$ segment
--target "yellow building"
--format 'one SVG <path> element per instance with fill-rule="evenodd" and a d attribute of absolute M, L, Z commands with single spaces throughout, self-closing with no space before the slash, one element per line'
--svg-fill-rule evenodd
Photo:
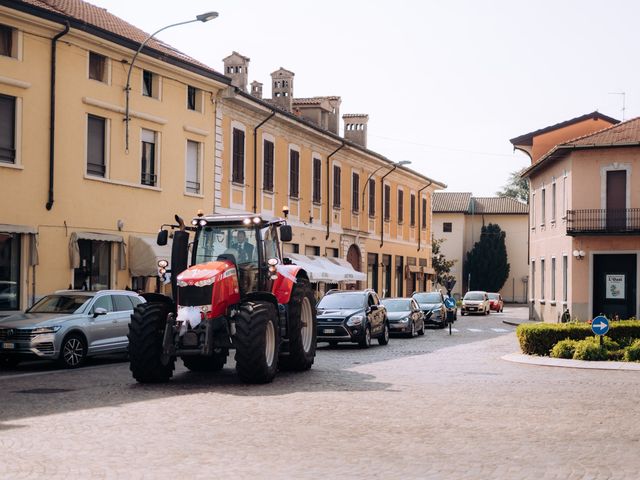
<path fill-rule="evenodd" d="M 393 295 L 427 287 L 425 279 L 430 266 L 431 191 L 444 186 L 387 159 L 355 142 L 367 126 L 348 116 L 345 121 L 355 137 L 344 139 L 337 134 L 339 98 L 327 97 L 318 103 L 294 103 L 296 110 L 286 110 L 234 86 L 240 69 L 223 75 L 164 44 L 150 40 L 132 64 L 135 52 L 148 35 L 102 9 L 81 1 L 28 0 L 0 6 L 0 314 L 26 308 L 36 298 L 59 288 L 114 288 L 155 289 L 153 262 L 141 266 L 138 258 L 162 224 L 170 221 L 176 213 L 188 218 L 200 208 L 206 212 L 255 211 L 279 215 L 282 205 L 288 205 L 295 234 L 291 251 L 349 259 L 357 270 L 369 271 L 369 285 Z M 381 177 L 393 169 L 385 178 L 387 220 L 382 221 Z M 273 183 L 265 184 L 265 157 Z M 253 133 L 254 129 L 275 111 L 275 115 Z M 301 116 L 317 115 L 313 122 Z M 371 189 L 366 181 L 373 171 Z"/>

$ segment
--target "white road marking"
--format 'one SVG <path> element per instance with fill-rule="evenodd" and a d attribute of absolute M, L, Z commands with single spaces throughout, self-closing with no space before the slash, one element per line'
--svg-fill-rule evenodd
<path fill-rule="evenodd" d="M 509 330 L 501 328 L 492 328 L 490 329 L 494 331 L 495 332 L 500 333 L 504 332 L 508 332 Z"/>
<path fill-rule="evenodd" d="M 484 330 L 479 329 L 469 328 L 467 328 L 468 331 L 475 332 L 481 332 Z"/>
<path fill-rule="evenodd" d="M 451 331 L 454 332 L 458 332 L 460 331 L 456 328 L 451 328 Z"/>

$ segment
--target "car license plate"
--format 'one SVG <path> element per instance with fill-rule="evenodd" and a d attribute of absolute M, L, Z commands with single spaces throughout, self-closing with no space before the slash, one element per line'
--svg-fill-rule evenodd
<path fill-rule="evenodd" d="M 2 343 L 2 348 L 5 349 L 14 349 L 15 347 L 14 343 L 11 343 L 6 342 Z"/>
<path fill-rule="evenodd" d="M 335 333 L 335 329 L 329 328 L 325 328 L 323 331 L 323 333 L 328 334 L 333 334 Z"/>
<path fill-rule="evenodd" d="M 470 312 L 471 311 L 475 311 L 476 309 L 476 307 L 469 307 Z"/>

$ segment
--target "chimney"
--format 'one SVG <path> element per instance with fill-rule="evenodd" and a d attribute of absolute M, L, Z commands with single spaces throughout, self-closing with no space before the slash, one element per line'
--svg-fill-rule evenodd
<path fill-rule="evenodd" d="M 365 148 L 367 147 L 367 132 L 368 114 L 346 114 L 342 116 L 344 123 L 344 138 Z"/>
<path fill-rule="evenodd" d="M 289 112 L 292 110 L 293 86 L 294 73 L 281 67 L 279 69 L 271 74 L 272 80 L 272 100 L 281 108 Z"/>
<path fill-rule="evenodd" d="M 262 83 L 257 81 L 253 81 L 251 84 L 251 95 L 259 99 L 263 99 L 263 85 Z"/>
<path fill-rule="evenodd" d="M 339 135 L 340 109 L 341 101 L 341 97 L 337 96 L 328 97 L 329 103 L 332 110 L 328 118 L 328 130 L 337 135 Z"/>
<path fill-rule="evenodd" d="M 224 65 L 224 72 L 225 76 L 230 77 L 232 81 L 231 84 L 243 91 L 247 92 L 248 72 L 248 66 L 251 58 L 242 55 L 237 52 L 233 51 L 231 55 L 223 59 Z"/>

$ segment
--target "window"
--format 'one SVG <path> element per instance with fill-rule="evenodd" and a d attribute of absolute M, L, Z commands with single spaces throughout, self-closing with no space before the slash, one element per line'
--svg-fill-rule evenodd
<path fill-rule="evenodd" d="M 540 300 L 544 302 L 545 296 L 545 260 L 541 258 L 540 263 L 540 271 L 541 283 Z"/>
<path fill-rule="evenodd" d="M 535 230 L 536 220 L 536 194 L 534 190 L 531 195 L 531 228 Z"/>
<path fill-rule="evenodd" d="M 274 143 L 268 140 L 264 140 L 263 145 L 263 190 L 270 192 L 273 192 L 274 180 Z"/>
<path fill-rule="evenodd" d="M 203 110 L 202 94 L 202 90 L 192 86 L 187 86 L 187 106 L 188 110 L 202 112 Z"/>
<path fill-rule="evenodd" d="M 530 283 L 531 291 L 531 300 L 535 300 L 536 288 L 535 289 L 536 271 L 536 263 L 532 259 L 531 264 L 531 279 Z"/>
<path fill-rule="evenodd" d="M 443 232 L 449 233 L 452 232 L 452 222 L 443 222 Z"/>
<path fill-rule="evenodd" d="M 421 214 L 422 218 L 422 229 L 426 229 L 427 223 L 427 199 L 423 197 L 422 202 L 422 210 Z"/>
<path fill-rule="evenodd" d="M 359 174 L 353 172 L 352 177 L 352 213 L 359 213 Z"/>
<path fill-rule="evenodd" d="M 555 181 L 552 185 L 552 190 L 551 209 L 551 222 L 555 222 L 556 220 L 556 185 Z"/>
<path fill-rule="evenodd" d="M 0 259 L 3 259 L 0 265 L 0 311 L 15 310 L 19 310 L 19 304 L 21 284 L 20 277 L 21 254 L 20 245 L 21 235 L 0 232 Z"/>
<path fill-rule="evenodd" d="M 376 195 L 376 184 L 374 179 L 373 178 L 369 180 L 369 187 L 368 185 L 369 193 L 369 216 L 374 217 L 376 213 L 376 207 L 375 203 Z"/>
<path fill-rule="evenodd" d="M 389 222 L 390 218 L 390 186 L 388 185 L 384 185 L 384 220 Z"/>
<path fill-rule="evenodd" d="M 92 115 L 88 115 L 88 122 L 87 145 L 87 174 L 96 176 L 105 177 L 106 169 L 105 157 L 106 133 L 106 119 Z"/>
<path fill-rule="evenodd" d="M 317 158 L 313 158 L 313 202 L 319 204 L 321 203 L 321 159 Z"/>
<path fill-rule="evenodd" d="M 555 288 L 556 286 L 556 258 L 552 256 L 551 263 L 551 297 L 550 297 L 552 302 L 555 302 L 556 298 Z"/>
<path fill-rule="evenodd" d="M 334 165 L 333 170 L 333 208 L 340 208 L 341 204 L 341 167 Z"/>
<path fill-rule="evenodd" d="M 563 302 L 567 302 L 568 296 L 568 259 L 567 255 L 563 255 L 563 264 L 562 269 L 563 281 L 562 279 L 563 285 L 563 294 L 562 299 L 563 297 Z"/>
<path fill-rule="evenodd" d="M 156 132 L 143 129 L 141 136 L 142 151 L 141 154 L 141 184 L 149 186 L 157 186 L 156 157 Z"/>
<path fill-rule="evenodd" d="M 73 285 L 73 289 L 88 290 L 102 290 L 110 288 L 111 268 L 111 252 L 112 242 L 94 241 L 78 239 L 78 247 L 80 263 L 78 268 L 74 268 Z M 108 305 L 103 307 L 111 312 L 111 301 L 109 295 L 104 296 L 108 301 Z M 94 304 L 94 306 L 103 306 Z"/>
<path fill-rule="evenodd" d="M 395 256 L 396 268 L 396 297 L 403 297 L 403 289 L 404 267 L 404 260 L 403 256 Z"/>
<path fill-rule="evenodd" d="M 546 214 L 546 189 L 543 188 L 541 191 L 541 226 L 545 226 Z"/>
<path fill-rule="evenodd" d="M 13 97 L 0 95 L 0 162 L 15 163 L 16 157 L 15 141 L 16 113 L 16 99 Z"/>
<path fill-rule="evenodd" d="M 299 198 L 299 175 L 300 171 L 299 152 L 294 150 L 290 150 L 290 181 L 289 196 L 295 198 Z"/>
<path fill-rule="evenodd" d="M 147 70 L 143 70 L 143 80 L 142 84 L 143 90 L 143 95 L 149 97 L 154 97 L 153 80 L 153 73 Z"/>
<path fill-rule="evenodd" d="M 200 169 L 200 159 L 201 143 L 189 140 L 187 142 L 187 154 L 186 177 L 186 191 L 190 193 L 201 194 Z"/>
<path fill-rule="evenodd" d="M 411 227 L 415 227 L 416 219 L 416 196 L 413 194 L 411 194 L 410 199 L 410 225 Z"/>
<path fill-rule="evenodd" d="M 94 52 L 89 52 L 89 78 L 95 80 L 106 83 L 107 81 L 107 68 L 106 64 L 107 60 L 105 56 Z"/>
<path fill-rule="evenodd" d="M 13 57 L 17 57 L 16 52 L 14 38 L 15 29 L 9 26 L 0 24 L 0 55 L 4 56 Z"/>
<path fill-rule="evenodd" d="M 404 219 L 404 194 L 403 190 L 399 189 L 398 192 L 397 218 L 398 223 L 403 223 Z"/>
<path fill-rule="evenodd" d="M 562 219 L 566 219 L 566 212 L 567 208 L 566 203 L 567 198 L 566 183 L 567 178 L 565 173 L 562 180 L 563 185 L 562 190 L 562 209 L 561 213 Z"/>
<path fill-rule="evenodd" d="M 245 134 L 241 129 L 234 128 L 232 133 L 233 139 L 233 148 L 232 171 L 232 182 L 242 184 L 244 184 L 244 160 L 245 138 Z"/>

